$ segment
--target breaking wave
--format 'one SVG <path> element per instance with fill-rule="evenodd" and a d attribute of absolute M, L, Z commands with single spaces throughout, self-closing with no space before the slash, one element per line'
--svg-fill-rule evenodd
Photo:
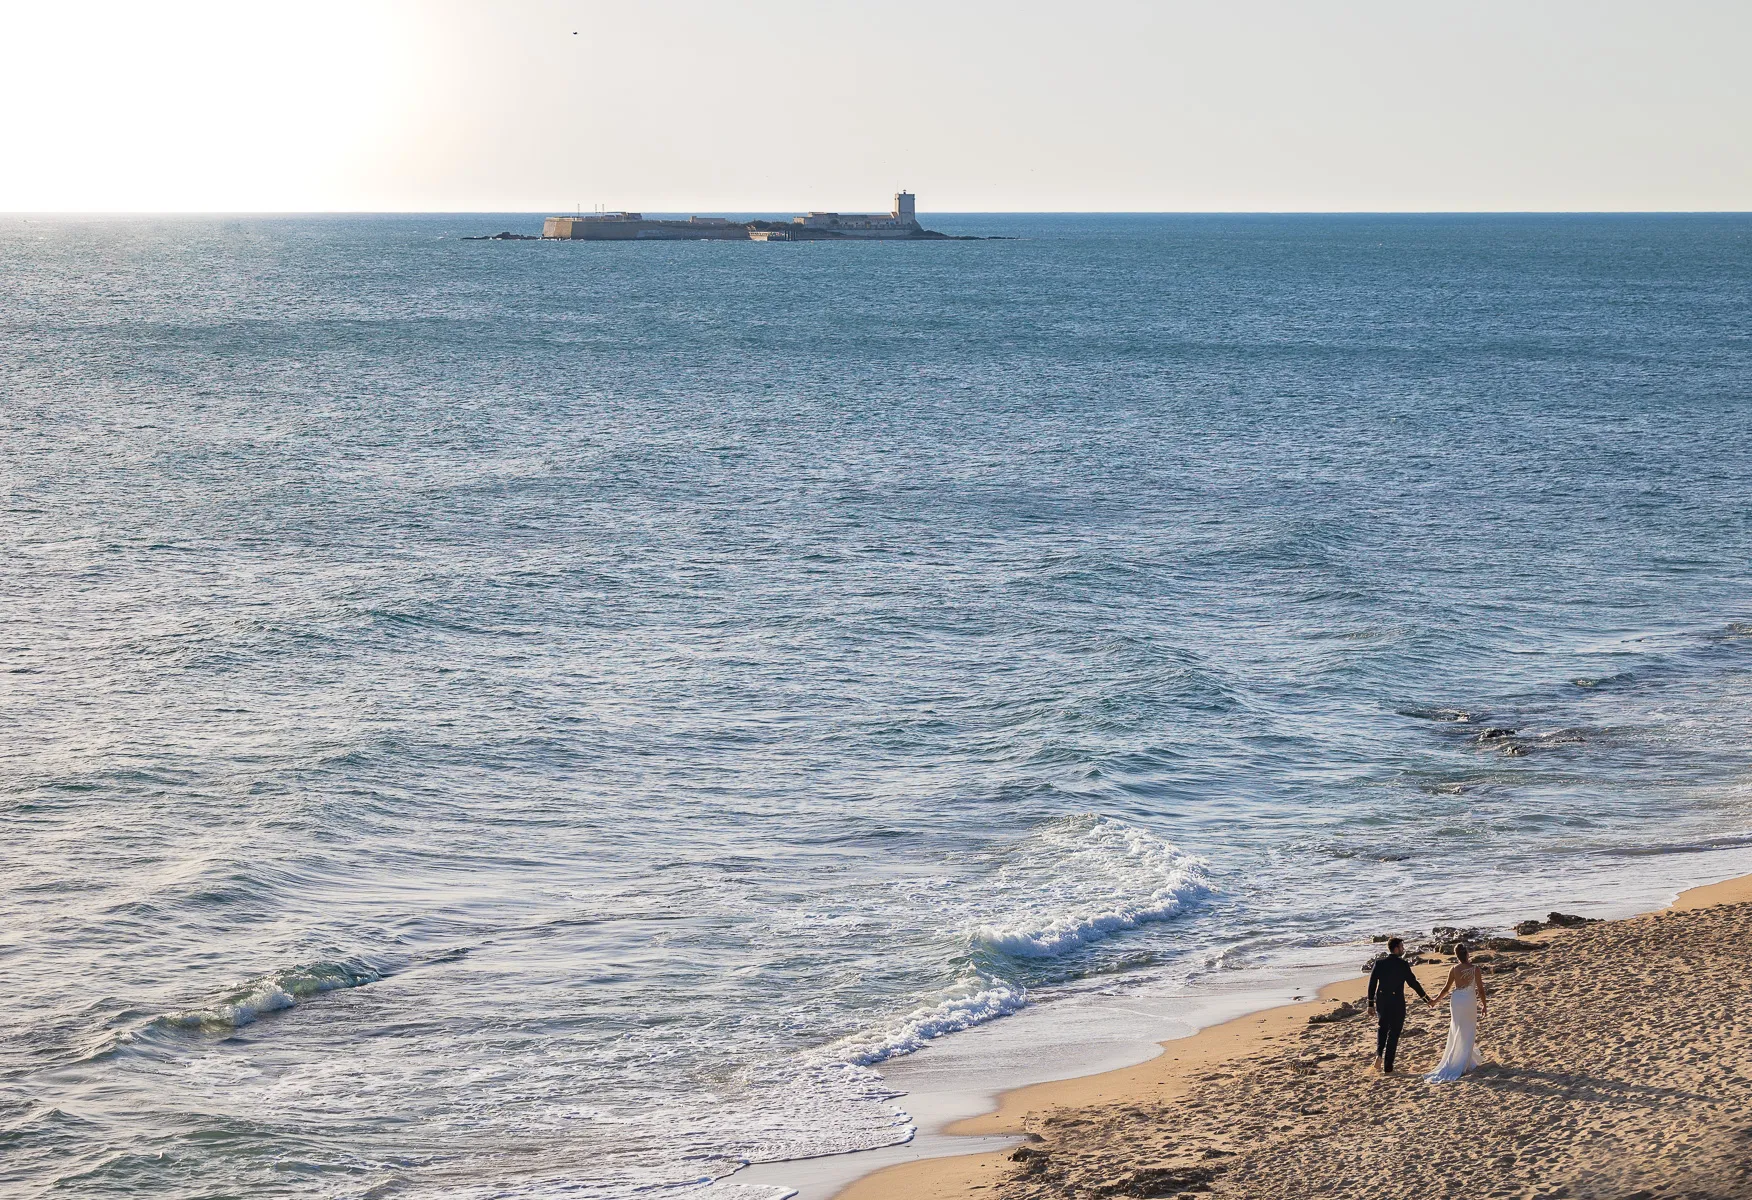
<path fill-rule="evenodd" d="M 1028 1005 L 1028 961 L 1055 959 L 1140 926 L 1173 918 L 1213 890 L 1204 862 L 1141 828 L 1108 817 L 1085 814 L 1050 822 L 996 857 L 990 888 L 1007 914 L 1005 921 L 970 921 L 966 935 L 967 972 L 949 991 L 878 1028 L 834 1043 L 827 1053 L 844 1061 L 868 1066 L 917 1051 L 933 1039 L 1009 1015 Z"/>
<path fill-rule="evenodd" d="M 1004 871 L 1009 891 L 1019 891 L 1019 911 L 1007 921 L 980 924 L 971 935 L 976 946 L 1014 958 L 1036 959 L 1055 958 L 1124 931 L 1172 918 L 1212 891 L 1205 860 L 1187 854 L 1145 830 L 1107 817 L 1079 816 L 1052 823 L 1024 844 Z"/>
<path fill-rule="evenodd" d="M 289 968 L 254 979 L 207 1007 L 164 1014 L 149 1024 L 154 1027 L 174 1030 L 219 1032 L 246 1027 L 264 1014 L 292 1008 L 300 1001 L 322 993 L 361 986 L 382 979 L 382 973 L 355 962 L 318 962 Z"/>
<path fill-rule="evenodd" d="M 961 1031 L 1017 1011 L 1026 1005 L 1026 989 L 997 980 L 965 989 L 934 1004 L 921 1006 L 884 1029 L 856 1036 L 838 1043 L 832 1048 L 842 1060 L 863 1066 L 870 1066 L 914 1052 L 935 1038 Z"/>

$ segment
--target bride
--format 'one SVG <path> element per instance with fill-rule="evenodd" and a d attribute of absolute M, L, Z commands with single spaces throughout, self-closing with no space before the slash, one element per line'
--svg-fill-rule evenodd
<path fill-rule="evenodd" d="M 1482 968 L 1470 963 L 1470 952 L 1465 945 L 1456 945 L 1454 952 L 1459 962 L 1450 972 L 1443 990 L 1430 1004 L 1438 1004 L 1451 993 L 1451 1023 L 1443 1059 L 1426 1078 L 1428 1082 L 1444 1082 L 1457 1080 L 1464 1074 L 1483 1065 L 1477 1049 L 1476 1038 L 1478 1017 L 1486 1012 L 1487 1003 Z"/>

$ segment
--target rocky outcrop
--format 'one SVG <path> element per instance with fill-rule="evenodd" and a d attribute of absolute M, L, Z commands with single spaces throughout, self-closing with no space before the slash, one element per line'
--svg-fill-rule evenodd
<path fill-rule="evenodd" d="M 1349 1019 L 1358 1015 L 1362 1010 L 1348 1002 L 1340 1002 L 1335 1008 L 1326 1012 L 1313 1014 L 1308 1019 L 1308 1023 L 1313 1025 L 1330 1023 Z"/>
<path fill-rule="evenodd" d="M 1595 923 L 1600 919 L 1552 911 L 1544 921 L 1534 920 L 1522 921 L 1514 926 L 1514 933 L 1522 936 L 1556 928 L 1574 928 L 1589 924 Z"/>

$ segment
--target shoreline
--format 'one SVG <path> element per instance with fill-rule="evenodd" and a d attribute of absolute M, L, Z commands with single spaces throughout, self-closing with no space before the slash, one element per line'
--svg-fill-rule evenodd
<path fill-rule="evenodd" d="M 892 1167 L 979 1154 L 983 1148 L 1008 1152 L 1020 1141 L 1017 1135 L 954 1132 L 993 1113 L 1002 1097 L 1030 1088 L 1101 1077 L 1152 1062 L 1170 1045 L 1253 1014 L 1302 1001 L 1344 974 L 1358 947 L 1345 945 L 1312 952 L 1317 961 L 1295 961 L 1250 968 L 1231 986 L 1113 996 L 1095 992 L 1056 1000 L 930 1043 L 925 1051 L 884 1064 L 884 1081 L 898 1092 L 916 1131 L 906 1142 L 860 1150 L 749 1164 L 713 1183 L 774 1189 L 770 1200 L 830 1200 L 858 1182 Z"/>
<path fill-rule="evenodd" d="M 1076 1110 L 1161 1104 L 1183 1100 L 1227 1065 L 1242 1066 L 1278 1053 L 1310 1028 L 1309 1017 L 1331 1011 L 1335 1002 L 1359 1001 L 1367 982 L 1359 972 L 1320 987 L 1314 1000 L 1270 1005 L 1158 1044 L 1159 1054 L 1135 1065 L 1014 1088 L 1000 1093 L 990 1111 L 952 1121 L 932 1132 L 932 1142 L 966 1137 L 976 1145 L 966 1153 L 923 1155 L 891 1165 L 875 1167 L 831 1193 L 833 1200 L 971 1200 L 975 1196 L 991 1196 L 1003 1181 L 1017 1177 L 1019 1168 L 1011 1156 L 1020 1144 L 1040 1139 L 1033 1125 Z M 1580 929 L 1631 924 L 1672 913 L 1695 913 L 1717 906 L 1752 902 L 1752 874 L 1740 874 L 1716 882 L 1683 889 L 1668 905 L 1627 916 L 1591 922 Z M 1421 964 L 1416 972 L 1434 995 L 1450 964 L 1444 961 Z M 1527 941 L 1549 947 L 1576 935 L 1577 929 L 1555 928 L 1528 936 Z M 1403 1077 L 1414 1077 L 1423 1052 L 1411 1045 Z M 995 1148 L 988 1139 L 1007 1139 Z"/>

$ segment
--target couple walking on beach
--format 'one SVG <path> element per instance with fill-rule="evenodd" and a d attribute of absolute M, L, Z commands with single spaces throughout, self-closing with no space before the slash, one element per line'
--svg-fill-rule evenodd
<path fill-rule="evenodd" d="M 1451 1021 L 1444 1056 L 1434 1070 L 1425 1077 L 1430 1082 L 1449 1082 L 1482 1065 L 1477 1048 L 1477 1021 L 1487 1007 L 1482 967 L 1471 963 L 1469 949 L 1463 944 L 1455 945 L 1456 964 L 1450 972 L 1442 992 L 1432 1001 L 1405 958 L 1403 940 L 1394 936 L 1388 943 L 1388 953 L 1376 962 L 1371 972 L 1368 991 L 1368 1012 L 1379 1017 L 1375 1066 L 1387 1074 L 1393 1071 L 1398 1044 L 1407 1014 L 1406 986 L 1411 987 L 1431 1007 L 1451 996 Z"/>

